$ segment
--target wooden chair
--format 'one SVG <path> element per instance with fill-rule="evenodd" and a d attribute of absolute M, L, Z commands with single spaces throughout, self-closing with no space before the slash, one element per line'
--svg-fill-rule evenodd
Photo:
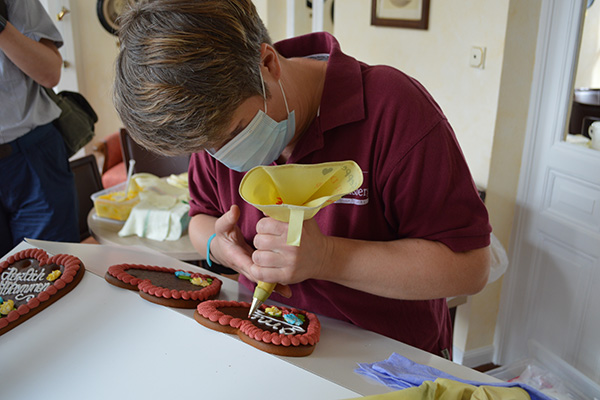
<path fill-rule="evenodd" d="M 125 181 L 127 173 L 123 159 L 123 154 L 121 146 L 120 133 L 117 131 L 105 138 L 95 146 L 94 150 L 100 154 L 103 161 L 101 175 L 102 183 L 105 188 L 111 187 Z"/>
<path fill-rule="evenodd" d="M 78 219 L 80 235 L 80 242 L 91 236 L 87 222 L 87 218 L 88 214 L 93 207 L 93 203 L 91 199 L 91 195 L 103 189 L 102 183 L 99 170 L 95 156 L 92 154 L 70 161 L 70 167 L 74 175 L 79 207 L 78 214 Z"/>
<path fill-rule="evenodd" d="M 126 168 L 128 167 L 130 158 L 135 160 L 134 173 L 146 172 L 161 177 L 187 172 L 190 160 L 190 156 L 182 156 L 172 157 L 162 156 L 145 149 L 134 141 L 128 134 L 126 129 L 122 127 L 120 134 L 123 156 Z"/>

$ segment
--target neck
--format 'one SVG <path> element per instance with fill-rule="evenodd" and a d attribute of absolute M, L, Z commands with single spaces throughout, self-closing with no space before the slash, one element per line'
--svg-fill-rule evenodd
<path fill-rule="evenodd" d="M 323 61 L 319 61 L 305 58 L 282 59 L 282 79 L 286 95 L 290 110 L 294 110 L 296 121 L 296 131 L 294 137 L 288 146 L 284 150 L 281 156 L 278 160 L 278 163 L 286 163 L 293 151 L 295 145 L 317 116 L 320 105 L 326 73 L 327 63 Z"/>

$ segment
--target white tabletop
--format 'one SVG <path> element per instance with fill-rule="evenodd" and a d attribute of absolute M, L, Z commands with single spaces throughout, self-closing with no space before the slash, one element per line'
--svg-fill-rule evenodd
<path fill-rule="evenodd" d="M 427 364 L 461 378 L 487 382 L 498 381 L 489 376 L 388 338 L 327 317 L 319 316 L 322 326 L 321 339 L 311 356 L 296 358 L 270 355 L 245 344 L 236 336 L 216 332 L 199 325 L 193 318 L 193 310 L 170 309 L 145 301 L 136 293 L 111 286 L 101 279 L 109 265 L 120 263 L 140 263 L 207 272 L 200 268 L 143 248 L 125 248 L 97 245 L 38 242 L 37 247 L 45 248 L 48 252 L 73 254 L 83 260 L 87 271 L 81 283 L 70 293 L 43 312 L 0 337 L 0 381 L 12 383 L 2 387 L 2 399 L 30 399 L 53 393 L 49 388 L 60 391 L 60 398 L 102 398 L 156 398 L 166 395 L 170 398 L 232 398 L 241 394 L 246 398 L 256 398 L 276 394 L 287 399 L 302 398 L 350 398 L 362 395 L 385 393 L 393 390 L 353 372 L 358 363 L 382 361 L 395 352 L 422 364 Z M 248 300 L 251 294 L 234 281 L 222 277 L 223 285 L 219 299 Z M 23 242 L 13 252 L 29 247 Z"/>
<path fill-rule="evenodd" d="M 124 237 L 120 237 L 118 233 L 123 224 L 118 221 L 113 221 L 106 219 L 101 219 L 97 218 L 95 208 L 92 208 L 88 214 L 87 220 L 88 226 L 93 237 L 101 244 L 120 246 L 141 246 L 149 248 L 178 259 L 189 261 L 198 260 L 201 258 L 191 243 L 187 230 L 184 233 L 181 238 L 175 241 L 160 241 L 139 237 L 135 235 Z"/>

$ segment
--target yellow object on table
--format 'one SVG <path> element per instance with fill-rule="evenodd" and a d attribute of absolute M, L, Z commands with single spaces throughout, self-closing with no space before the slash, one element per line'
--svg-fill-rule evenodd
<path fill-rule="evenodd" d="M 133 207 L 139 202 L 138 189 L 135 185 L 131 185 L 126 197 L 125 194 L 125 182 L 96 193 L 91 196 L 96 212 L 99 217 L 123 221 L 127 220 Z"/>
<path fill-rule="evenodd" d="M 439 378 L 434 381 L 425 381 L 422 385 L 384 394 L 361 397 L 364 400 L 530 400 L 531 398 L 528 393 L 524 389 L 516 387 L 499 387 L 486 385 L 476 386 L 448 379 Z"/>
<path fill-rule="evenodd" d="M 252 169 L 245 175 L 240 184 L 239 193 L 244 200 L 262 211 L 268 216 L 280 221 L 289 223 L 287 243 L 299 247 L 303 221 L 312 218 L 322 208 L 338 200 L 345 195 L 359 188 L 363 181 L 363 176 L 359 166 L 353 161 L 341 161 L 317 164 L 289 164 L 273 166 L 259 166 Z"/>

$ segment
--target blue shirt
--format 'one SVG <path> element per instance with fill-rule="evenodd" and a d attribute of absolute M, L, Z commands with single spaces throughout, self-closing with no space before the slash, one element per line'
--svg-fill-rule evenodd
<path fill-rule="evenodd" d="M 56 119 L 62 111 L 49 97 L 41 86 L 23 72 L 0 50 L 0 144 L 12 141 L 26 134 L 38 126 L 44 125 Z M 59 48 L 63 43 L 62 37 L 43 7 L 38 0 L 5 0 L 8 11 L 8 21 L 26 36 L 36 41 L 44 38 L 53 41 Z"/>

